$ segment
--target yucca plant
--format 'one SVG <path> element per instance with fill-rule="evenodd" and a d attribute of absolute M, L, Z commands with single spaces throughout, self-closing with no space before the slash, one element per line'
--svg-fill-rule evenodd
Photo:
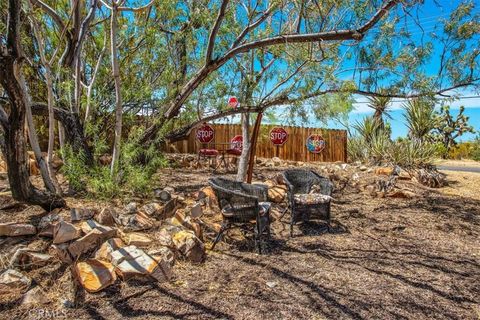
<path fill-rule="evenodd" d="M 408 100 L 408 102 L 404 104 L 405 112 L 406 110 L 405 116 L 406 124 L 409 130 L 408 137 L 415 140 L 424 141 L 429 138 L 430 134 L 435 127 L 437 119 L 434 107 L 434 104 L 431 100 L 416 98 L 414 99 Z"/>
<path fill-rule="evenodd" d="M 383 128 L 385 124 L 384 123 L 384 117 L 392 118 L 389 114 L 390 105 L 391 99 L 390 97 L 375 96 L 373 97 L 368 97 L 368 102 L 367 106 L 373 109 L 374 111 L 373 118 L 378 122 L 380 127 Z"/>

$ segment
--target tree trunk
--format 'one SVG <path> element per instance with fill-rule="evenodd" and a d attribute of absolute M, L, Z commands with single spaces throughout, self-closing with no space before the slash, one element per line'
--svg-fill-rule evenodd
<path fill-rule="evenodd" d="M 241 115 L 241 120 L 242 131 L 243 145 L 242 152 L 239 159 L 237 175 L 237 181 L 245 181 L 247 174 L 248 162 L 250 151 L 250 134 L 249 130 L 250 124 L 249 125 L 250 116 L 249 112 Z"/>
<path fill-rule="evenodd" d="M 26 87 L 21 72 L 22 52 L 20 44 L 20 9 L 21 5 L 20 1 L 13 0 L 9 0 L 8 34 L 7 35 L 6 48 L 2 48 L 0 55 L 0 81 L 9 98 L 10 104 L 10 113 L 6 122 L 2 122 L 5 140 L 4 142 L 5 156 L 8 168 L 8 176 L 13 198 L 19 201 L 25 202 L 42 206 L 47 210 L 51 210 L 52 208 L 65 206 L 65 201 L 57 195 L 53 193 L 45 193 L 35 188 L 31 183 L 29 179 L 29 174 L 28 157 L 26 148 L 25 133 L 25 118 L 26 118 L 29 100 L 28 94 L 25 90 Z"/>
<path fill-rule="evenodd" d="M 111 58 L 113 74 L 115 85 L 115 131 L 113 152 L 111 166 L 111 172 L 113 176 L 119 161 L 120 155 L 121 142 L 122 126 L 122 108 L 121 85 L 120 74 L 118 60 L 116 43 L 117 27 L 117 19 L 118 9 L 116 3 L 112 2 L 111 23 Z"/>

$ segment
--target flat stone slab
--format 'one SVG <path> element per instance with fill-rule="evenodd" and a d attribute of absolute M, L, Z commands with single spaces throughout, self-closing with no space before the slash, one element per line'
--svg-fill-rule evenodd
<path fill-rule="evenodd" d="M 88 292 L 93 293 L 100 291 L 105 288 L 109 286 L 115 282 L 117 277 L 114 271 L 114 266 L 108 262 L 95 259 L 88 259 L 87 261 L 81 262 L 76 263 L 75 267 L 75 271 L 79 281 L 81 284 Z"/>

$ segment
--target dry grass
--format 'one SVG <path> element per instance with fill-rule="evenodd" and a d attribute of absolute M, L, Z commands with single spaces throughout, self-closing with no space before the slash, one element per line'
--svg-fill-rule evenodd
<path fill-rule="evenodd" d="M 297 226 L 293 239 L 288 236 L 288 215 L 273 224 L 273 239 L 269 246 L 269 255 L 258 255 L 252 251 L 252 242 L 229 237 L 218 245 L 215 252 L 209 252 L 205 263 L 197 266 L 182 262 L 175 266 L 176 279 L 168 284 L 131 282 L 125 283 L 118 282 L 101 293 L 86 296 L 85 304 L 79 309 L 68 310 L 67 316 L 79 319 L 121 319 L 125 318 L 152 319 L 373 319 L 478 319 L 480 312 L 480 198 L 469 197 L 471 185 L 460 183 L 452 185 L 462 193 L 451 196 L 447 189 L 439 191 L 422 188 L 415 189 L 420 197 L 411 199 L 374 198 L 349 186 L 336 195 L 332 209 L 334 230 L 328 234 L 320 221 Z M 183 170 L 167 171 L 158 176 L 159 185 L 171 185 L 188 194 L 205 185 L 207 174 Z M 16 307 L 15 302 L 0 304 L 0 318 L 24 318 L 28 316 L 28 307 Z M 48 289 L 48 283 L 56 282 L 55 277 L 47 281 L 43 273 L 41 283 Z M 262 176 L 275 175 L 275 170 L 264 170 Z M 53 303 L 48 308 L 54 309 L 59 307 Z M 62 289 L 53 286 L 55 292 Z M 449 176 L 455 182 L 456 176 Z"/>

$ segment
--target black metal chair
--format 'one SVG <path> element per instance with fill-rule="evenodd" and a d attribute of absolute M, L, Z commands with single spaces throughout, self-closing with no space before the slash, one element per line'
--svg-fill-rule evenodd
<path fill-rule="evenodd" d="M 296 169 L 292 169 L 284 171 L 283 176 L 288 189 L 287 197 L 291 212 L 290 234 L 293 235 L 293 227 L 296 222 L 310 220 L 311 215 L 327 222 L 327 228 L 330 229 L 330 206 L 331 196 L 333 189 L 333 184 L 329 179 L 319 175 L 312 170 Z"/>
<path fill-rule="evenodd" d="M 228 229 L 237 226 L 243 225 L 255 220 L 255 225 L 254 229 L 255 237 L 255 246 L 261 254 L 261 243 L 265 234 L 270 239 L 270 204 L 268 201 L 268 187 L 264 185 L 256 185 L 248 184 L 220 177 L 209 178 L 209 183 L 216 195 L 223 218 L 222 226 L 216 237 L 212 246 L 212 251 L 216 244 L 221 238 L 222 234 Z"/>

